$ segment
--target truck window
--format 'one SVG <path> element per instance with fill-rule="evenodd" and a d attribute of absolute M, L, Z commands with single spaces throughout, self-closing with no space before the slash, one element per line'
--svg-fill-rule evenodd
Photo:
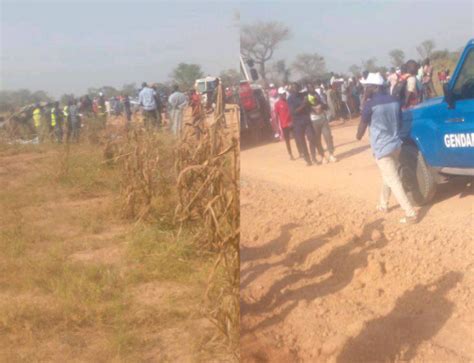
<path fill-rule="evenodd" d="M 200 93 L 202 93 L 206 91 L 206 82 L 198 82 L 197 85 L 197 91 Z"/>
<path fill-rule="evenodd" d="M 470 99 L 474 98 L 474 50 L 470 50 L 466 57 L 463 65 L 454 86 L 453 91 L 456 99 Z"/>

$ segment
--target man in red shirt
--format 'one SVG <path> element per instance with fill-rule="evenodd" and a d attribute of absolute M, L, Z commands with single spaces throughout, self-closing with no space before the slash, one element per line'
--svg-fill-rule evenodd
<path fill-rule="evenodd" d="M 276 116 L 285 141 L 287 150 L 291 160 L 294 160 L 291 147 L 290 140 L 290 133 L 292 129 L 292 119 L 289 107 L 286 98 L 286 92 L 284 88 L 281 87 L 278 89 L 279 99 L 274 106 L 274 111 Z"/>

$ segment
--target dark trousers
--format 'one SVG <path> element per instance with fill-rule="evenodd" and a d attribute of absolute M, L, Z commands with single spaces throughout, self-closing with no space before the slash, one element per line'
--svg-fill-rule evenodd
<path fill-rule="evenodd" d="M 62 143 L 63 139 L 63 128 L 62 121 L 56 121 L 56 125 L 54 127 L 54 132 L 56 139 L 57 143 Z"/>
<path fill-rule="evenodd" d="M 316 155 L 316 148 L 315 133 L 311 123 L 309 119 L 304 121 L 294 122 L 293 127 L 295 138 L 297 145 L 299 144 L 299 148 L 302 153 L 304 158 L 307 162 L 311 161 L 310 156 L 311 154 L 311 158 L 314 159 Z M 309 145 L 309 153 L 308 150 L 308 146 L 305 139 L 308 139 Z"/>
<path fill-rule="evenodd" d="M 293 157 L 290 140 L 291 133 L 292 127 L 285 127 L 287 128 L 282 128 L 283 135 L 288 153 L 291 157 Z"/>
<path fill-rule="evenodd" d="M 158 115 L 157 110 L 143 110 L 143 112 L 145 127 L 146 128 L 148 129 L 153 127 L 156 128 L 161 126 L 161 114 L 159 118 Z"/>

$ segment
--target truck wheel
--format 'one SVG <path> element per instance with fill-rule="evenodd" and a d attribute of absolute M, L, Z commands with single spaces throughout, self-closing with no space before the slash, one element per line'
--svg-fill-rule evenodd
<path fill-rule="evenodd" d="M 424 205 L 430 202 L 434 196 L 436 191 L 436 184 L 434 176 L 430 169 L 427 165 L 422 155 L 416 147 L 416 146 L 407 144 L 409 145 L 403 145 L 400 156 L 400 166 L 399 173 L 401 177 L 403 185 L 408 197 L 412 203 L 419 206 Z"/>

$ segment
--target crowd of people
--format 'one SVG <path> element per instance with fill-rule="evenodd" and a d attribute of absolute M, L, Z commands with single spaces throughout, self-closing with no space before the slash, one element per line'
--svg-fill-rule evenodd
<path fill-rule="evenodd" d="M 433 69 L 428 58 L 421 65 L 411 59 L 398 68 L 394 68 L 385 74 L 364 72 L 361 76 L 345 78 L 332 74 L 329 82 L 300 82 L 278 87 L 274 84 L 269 85 L 268 98 L 271 114 L 271 125 L 276 139 L 284 140 L 290 160 L 295 160 L 291 144 L 291 134 L 293 134 L 299 156 L 308 166 L 337 161 L 334 151 L 334 143 L 330 125 L 330 121 L 339 120 L 343 122 L 360 113 L 360 122 L 356 137 L 360 141 L 366 130 L 370 128 L 370 142 L 373 153 L 383 179 L 382 191 L 377 210 L 385 213 L 388 209 L 388 200 L 392 192 L 405 212 L 405 217 L 401 219 L 400 223 L 412 223 L 417 221 L 417 214 L 403 187 L 398 170 L 402 141 L 399 135 L 403 110 L 410 109 L 425 100 L 437 95 L 433 85 Z M 441 83 L 446 83 L 449 79 L 449 70 L 444 70 L 438 74 Z M 326 148 L 322 145 L 323 138 Z"/>
<path fill-rule="evenodd" d="M 365 90 L 365 82 L 370 72 L 365 70 L 360 76 L 344 77 L 331 73 L 328 81 L 303 82 L 290 84 L 277 87 L 274 83 L 270 84 L 267 93 L 270 110 L 270 121 L 275 139 L 284 141 L 291 161 L 295 159 L 291 146 L 290 139 L 293 133 L 299 157 L 306 161 L 307 165 L 318 164 L 337 161 L 334 152 L 334 144 L 330 126 L 330 122 L 338 120 L 344 122 L 360 114 L 367 97 Z M 393 68 L 381 76 L 383 80 L 382 87 L 386 93 L 396 98 L 400 105 L 401 109 L 406 109 L 437 95 L 433 85 L 433 69 L 428 58 L 420 66 L 415 60 L 410 60 L 398 68 Z M 437 74 L 441 83 L 446 83 L 449 79 L 449 72 L 446 68 Z M 322 138 L 327 147 L 323 148 Z"/>
<path fill-rule="evenodd" d="M 134 106 L 128 94 L 106 98 L 101 91 L 94 99 L 88 95 L 78 98 L 72 98 L 62 104 L 58 101 L 52 102 L 42 105 L 38 103 L 32 109 L 31 115 L 36 134 L 40 142 L 50 140 L 58 143 L 67 142 L 79 142 L 81 130 L 86 120 L 95 121 L 100 128 L 105 128 L 108 118 L 115 116 L 126 118 L 125 126 L 129 127 L 132 120 L 132 115 L 141 109 L 145 128 L 150 129 L 161 129 L 165 113 L 168 117 L 171 131 L 178 137 L 182 127 L 183 110 L 189 103 L 189 97 L 180 91 L 177 85 L 173 86 L 170 94 L 163 103 L 162 96 L 158 93 L 156 84 L 150 86 L 144 81 L 138 95 L 138 102 Z"/>

